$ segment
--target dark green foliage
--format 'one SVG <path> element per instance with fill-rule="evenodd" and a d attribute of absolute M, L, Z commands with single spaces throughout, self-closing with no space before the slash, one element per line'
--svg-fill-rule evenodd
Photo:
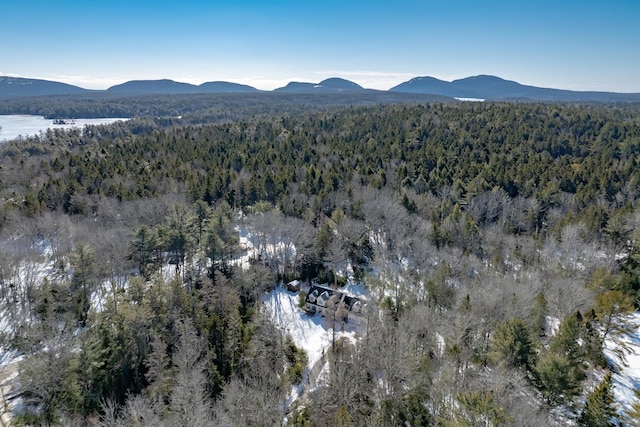
<path fill-rule="evenodd" d="M 560 325 L 556 334 L 549 343 L 549 350 L 554 353 L 565 356 L 578 363 L 582 361 L 584 356 L 584 351 L 582 347 L 579 343 L 583 326 L 582 321 L 582 317 L 578 311 L 575 315 L 571 315 L 564 319 Z"/>
<path fill-rule="evenodd" d="M 582 332 L 583 344 L 585 355 L 585 359 L 592 362 L 597 366 L 606 366 L 606 361 L 603 352 L 603 346 L 604 340 L 600 333 L 598 325 L 596 321 L 596 313 L 591 309 L 584 317 L 584 328 Z"/>
<path fill-rule="evenodd" d="M 615 410 L 613 397 L 611 373 L 609 371 L 602 381 L 587 397 L 587 401 L 578 421 L 581 426 L 590 427 L 606 427 L 616 425 L 616 421 L 618 416 Z"/>
<path fill-rule="evenodd" d="M 156 269 L 161 260 L 159 259 L 160 247 L 156 230 L 150 228 L 146 226 L 143 226 L 133 232 L 132 240 L 130 245 L 128 257 L 135 265 L 142 276 L 149 278 L 151 273 Z"/>
<path fill-rule="evenodd" d="M 517 318 L 505 322 L 498 325 L 492 336 L 492 350 L 493 358 L 498 362 L 503 362 L 510 366 L 530 369 L 535 362 L 535 346 L 532 341 L 530 332 L 522 320 Z"/>
<path fill-rule="evenodd" d="M 301 381 L 303 372 L 306 368 L 308 363 L 308 358 L 304 350 L 297 347 L 290 337 L 287 337 L 284 346 L 284 353 L 288 364 L 287 373 L 289 380 L 292 384 L 297 384 Z"/>
<path fill-rule="evenodd" d="M 548 352 L 538 357 L 537 364 L 535 368 L 536 381 L 547 403 L 551 405 L 557 405 L 570 400 L 581 391 L 581 382 L 585 377 L 582 366 L 578 363 L 573 362 L 569 357 L 552 352 Z"/>
<path fill-rule="evenodd" d="M 25 213 L 34 214 L 44 209 L 62 209 L 71 213 L 89 213 L 94 209 L 96 196 L 127 200 L 159 196 L 178 182 L 185 184 L 192 199 L 212 203 L 224 197 L 233 207 L 251 205 L 262 200 L 280 204 L 300 214 L 301 207 L 290 204 L 299 196 L 318 197 L 319 207 L 327 213 L 335 209 L 330 195 L 349 186 L 354 178 L 375 188 L 392 186 L 398 190 L 412 182 L 416 194 L 437 193 L 444 187 L 460 190 L 459 196 L 475 219 L 450 217 L 450 221 L 463 221 L 448 231 L 438 224 L 442 234 L 433 234 L 438 245 L 459 242 L 471 250 L 473 224 L 480 225 L 494 222 L 505 206 L 495 205 L 497 210 L 475 209 L 486 204 L 488 193 L 499 199 L 499 192 L 510 197 L 537 197 L 535 209 L 507 209 L 511 216 L 507 230 L 516 233 L 538 233 L 545 230 L 547 213 L 558 204 L 561 192 L 574 194 L 574 214 L 584 207 L 585 222 L 591 223 L 590 212 L 599 196 L 611 200 L 629 195 L 628 183 L 639 180 L 637 163 L 639 126 L 623 110 L 531 105 L 462 105 L 440 106 L 379 106 L 280 119 L 255 119 L 242 125 L 230 124 L 215 126 L 166 128 L 148 119 L 66 132 L 50 132 L 18 145 L 8 144 L 3 148 L 5 156 L 26 153 L 42 166 L 27 173 L 18 183 L 6 182 L 7 187 L 31 183 L 21 194 Z M 627 232 L 619 215 L 612 220 L 594 222 L 594 229 L 601 229 L 615 242 L 622 242 Z M 417 200 L 406 191 L 399 196 L 408 211 L 417 212 Z M 610 135 L 603 124 L 614 123 L 619 131 Z M 438 121 L 422 119 L 437 114 Z M 41 163 L 37 153 L 47 153 Z M 240 98 L 223 97 L 234 103 Z M 438 222 L 450 216 L 445 211 Z M 600 143 L 606 133 L 607 144 Z"/>
<path fill-rule="evenodd" d="M 545 335 L 546 322 L 547 308 L 548 303 L 543 293 L 539 293 L 535 301 L 535 304 L 532 311 L 532 322 L 534 330 L 541 336 Z"/>
<path fill-rule="evenodd" d="M 493 394 L 480 390 L 478 391 L 471 391 L 458 395 L 457 398 L 463 409 L 460 416 L 462 422 L 466 425 L 474 426 L 479 425 L 501 426 L 506 424 L 508 420 L 503 408 L 501 408 L 495 404 Z"/>

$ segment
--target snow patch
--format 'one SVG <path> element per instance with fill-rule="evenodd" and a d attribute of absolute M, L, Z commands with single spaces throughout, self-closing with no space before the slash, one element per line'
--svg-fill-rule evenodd
<path fill-rule="evenodd" d="M 350 296 L 359 298 L 363 300 L 367 300 L 370 299 L 370 293 L 367 287 L 363 283 L 355 282 L 349 279 L 347 283 L 341 290 L 342 292 Z"/>
<path fill-rule="evenodd" d="M 560 320 L 556 317 L 552 316 L 545 316 L 545 334 L 548 338 L 549 337 L 555 336 L 559 329 L 560 324 Z"/>
<path fill-rule="evenodd" d="M 271 321 L 284 335 L 290 335 L 296 345 L 304 349 L 308 356 L 309 362 L 309 366 L 313 366 L 321 358 L 323 353 L 331 344 L 331 329 L 326 328 L 324 324 L 324 318 L 318 315 L 311 316 L 297 307 L 298 294 L 287 290 L 281 287 L 277 287 L 273 291 L 266 295 L 263 300 L 268 309 Z"/>
<path fill-rule="evenodd" d="M 631 315 L 627 321 L 636 326 L 635 330 L 617 339 L 607 337 L 604 347 L 604 354 L 610 364 L 615 367 L 614 371 L 612 375 L 614 399 L 618 405 L 618 413 L 622 415 L 631 408 L 632 404 L 637 402 L 635 397 L 634 390 L 640 390 L 640 312 L 636 312 Z"/>

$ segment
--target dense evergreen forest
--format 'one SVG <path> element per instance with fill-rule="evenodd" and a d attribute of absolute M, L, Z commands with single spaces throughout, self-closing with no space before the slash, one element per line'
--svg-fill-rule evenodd
<path fill-rule="evenodd" d="M 0 146 L 0 308 L 11 327 L 4 328 L 0 343 L 20 354 L 16 383 L 24 405 L 12 421 L 26 425 L 241 425 L 350 426 L 607 425 L 639 423 L 640 403 L 623 413 L 612 405 L 611 368 L 602 350 L 605 340 L 618 340 L 633 327 L 626 316 L 640 305 L 640 107 L 636 105 L 593 105 L 429 102 L 368 99 L 355 105 L 327 101 L 315 106 L 307 97 L 275 98 L 264 104 L 258 95 L 228 95 L 215 105 L 205 96 L 149 98 L 154 102 L 99 101 L 114 116 L 140 116 L 143 105 L 155 105 L 150 117 L 68 131 L 52 130 Z M 303 350 L 271 323 L 261 298 L 280 284 L 294 279 L 342 285 L 348 280 L 364 284 L 371 296 L 363 311 L 367 321 L 355 341 L 337 339 L 327 351 L 327 379 L 292 401 L 291 388 L 303 381 L 308 359 Z M 240 264 L 239 230 L 249 230 L 264 242 L 248 267 Z M 47 114 L 57 101 L 41 99 L 18 112 Z M 285 254 L 266 250 L 280 245 L 296 249 Z M 63 108 L 86 108 L 67 99 Z"/>
<path fill-rule="evenodd" d="M 14 114 L 41 115 L 51 120 L 58 117 L 75 118 L 91 118 L 158 117 L 170 118 L 170 122 L 188 124 L 217 123 L 260 116 L 272 116 L 319 111 L 340 106 L 429 102 L 437 101 L 444 102 L 454 100 L 447 97 L 435 95 L 372 91 L 368 93 L 348 94 L 289 94 L 283 93 L 227 94 L 126 95 L 105 93 L 85 95 L 36 97 L 0 99 L 0 114 Z M 180 122 L 176 121 L 177 116 L 185 119 Z M 166 118 L 163 123 L 168 123 Z"/>

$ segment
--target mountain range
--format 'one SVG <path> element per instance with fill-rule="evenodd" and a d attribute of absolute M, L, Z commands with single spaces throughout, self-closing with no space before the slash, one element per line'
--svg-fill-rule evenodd
<path fill-rule="evenodd" d="M 531 86 L 489 75 L 478 75 L 449 82 L 428 76 L 415 78 L 391 88 L 387 92 L 440 95 L 455 98 L 485 100 L 489 101 L 510 100 L 561 101 L 636 102 L 640 102 L 640 93 L 625 93 L 564 90 Z M 59 82 L 45 80 L 0 76 L 0 99 L 37 96 L 62 95 L 95 94 L 101 93 L 119 95 L 182 94 L 247 93 L 265 92 L 251 86 L 221 81 L 209 82 L 197 85 L 165 79 L 159 80 L 135 80 L 116 85 L 104 90 L 90 90 Z M 275 93 L 303 94 L 350 94 L 384 92 L 365 88 L 351 81 L 340 78 L 329 78 L 318 83 L 302 82 L 291 82 L 285 86 L 274 90 Z"/>
<path fill-rule="evenodd" d="M 417 77 L 388 90 L 392 92 L 402 92 L 445 95 L 456 98 L 468 98 L 488 100 L 529 100 L 552 101 L 590 101 L 613 102 L 635 102 L 640 101 L 640 93 L 625 93 L 586 91 L 576 91 L 560 89 L 544 88 L 534 86 L 524 85 L 517 82 L 503 79 L 499 77 L 487 75 L 478 75 L 448 82 L 431 77 Z"/>

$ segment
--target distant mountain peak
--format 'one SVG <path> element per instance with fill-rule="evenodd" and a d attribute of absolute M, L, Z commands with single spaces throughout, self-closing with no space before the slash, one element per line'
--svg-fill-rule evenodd
<path fill-rule="evenodd" d="M 364 90 L 364 88 L 354 82 L 342 78 L 335 77 L 322 80 L 318 85 L 325 87 L 329 87 L 333 88 L 351 90 Z"/>
<path fill-rule="evenodd" d="M 169 79 L 160 79 L 158 80 L 133 80 L 108 88 L 106 92 L 116 93 L 139 94 L 168 94 L 191 93 L 197 92 L 197 86 L 186 83 L 177 82 Z"/>
<path fill-rule="evenodd" d="M 4 76 L 0 76 L 0 99 L 19 97 L 40 96 L 59 95 L 78 94 L 91 92 L 91 91 L 72 85 L 64 83 L 38 79 Z"/>
<path fill-rule="evenodd" d="M 427 76 L 423 77 L 417 77 L 393 87 L 388 91 L 395 92 L 415 93 L 441 95 L 457 98 L 468 98 L 490 100 L 513 100 L 522 99 L 546 101 L 596 101 L 617 102 L 640 101 L 640 94 L 626 94 L 606 92 L 581 92 L 557 89 L 543 88 L 524 85 L 514 81 L 491 75 L 482 74 L 459 79 L 448 82 Z"/>
<path fill-rule="evenodd" d="M 434 77 L 428 76 L 421 76 L 419 77 L 415 77 L 408 81 L 407 83 L 414 82 L 428 81 L 435 82 L 450 83 L 445 81 Z"/>
<path fill-rule="evenodd" d="M 260 92 L 259 90 L 251 86 L 223 81 L 213 81 L 204 83 L 198 86 L 199 92 L 210 93 L 241 93 Z"/>
<path fill-rule="evenodd" d="M 275 92 L 300 93 L 333 93 L 350 92 L 367 91 L 363 87 L 351 81 L 341 78 L 333 77 L 324 80 L 318 83 L 298 82 L 289 82 L 286 86 L 276 89 Z"/>

